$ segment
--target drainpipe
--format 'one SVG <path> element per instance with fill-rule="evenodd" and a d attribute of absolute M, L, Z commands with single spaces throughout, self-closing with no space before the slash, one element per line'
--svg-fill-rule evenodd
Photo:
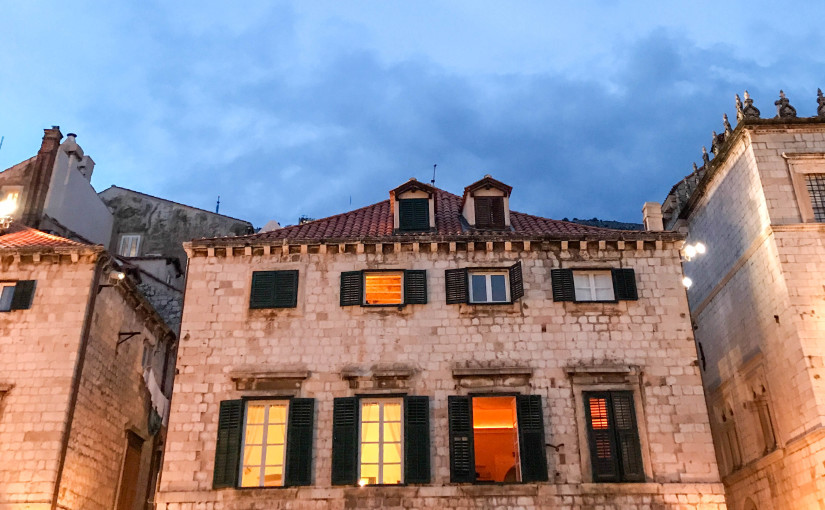
<path fill-rule="evenodd" d="M 90 288 L 89 297 L 85 313 L 77 359 L 74 370 L 66 422 L 62 438 L 56 479 L 51 504 L 51 510 L 57 509 L 60 488 L 68 447 L 81 380 L 93 318 L 98 290 L 99 281 L 108 258 L 104 253 L 100 252 L 97 259 Z"/>

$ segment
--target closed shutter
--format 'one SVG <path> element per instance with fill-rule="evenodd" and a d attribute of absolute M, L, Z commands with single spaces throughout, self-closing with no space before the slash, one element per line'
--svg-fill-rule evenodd
<path fill-rule="evenodd" d="M 473 434 L 471 397 L 463 396 L 448 396 L 449 439 L 450 455 L 451 483 L 471 483 L 475 481 L 474 438 Z"/>
<path fill-rule="evenodd" d="M 358 430 L 359 418 L 357 397 L 334 398 L 333 409 L 332 465 L 332 475 L 331 479 L 332 485 L 356 485 L 358 473 Z"/>
<path fill-rule="evenodd" d="M 340 306 L 350 306 L 361 305 L 363 302 L 363 279 L 361 271 L 353 271 L 349 272 L 341 272 Z"/>
<path fill-rule="evenodd" d="M 298 270 L 289 270 L 285 271 L 275 271 L 275 286 L 274 307 L 279 308 L 291 308 L 297 306 L 298 274 Z"/>
<path fill-rule="evenodd" d="M 286 271 L 253 271 L 250 301 L 250 309 L 295 307 L 297 304 L 298 270 L 290 270 Z"/>
<path fill-rule="evenodd" d="M 634 269 L 612 269 L 612 275 L 616 300 L 638 300 L 637 288 L 636 284 L 635 273 Z"/>
<path fill-rule="evenodd" d="M 430 229 L 429 214 L 429 199 L 403 199 L 399 201 L 399 226 L 400 230 L 411 231 L 422 231 Z"/>
<path fill-rule="evenodd" d="M 495 228 L 504 228 L 505 224 L 504 211 L 504 202 L 503 197 L 491 197 L 491 226 Z"/>
<path fill-rule="evenodd" d="M 289 415 L 287 423 L 285 479 L 285 485 L 290 486 L 311 485 L 312 473 L 314 414 L 315 400 L 311 398 L 293 398 L 289 404 Z"/>
<path fill-rule="evenodd" d="M 584 392 L 586 420 L 593 477 L 593 482 L 613 482 L 620 481 L 618 458 L 615 441 L 615 434 L 611 412 L 610 395 L 606 392 L 592 393 Z"/>
<path fill-rule="evenodd" d="M 412 484 L 429 484 L 431 475 L 430 457 L 429 396 L 407 396 L 404 400 L 404 411 L 405 415 L 404 430 L 404 466 L 405 483 Z"/>
<path fill-rule="evenodd" d="M 404 276 L 404 300 L 406 304 L 427 304 L 427 293 L 426 270 L 406 270 Z"/>
<path fill-rule="evenodd" d="M 521 298 L 524 294 L 524 290 L 522 274 L 522 266 L 520 261 L 509 268 L 510 291 L 511 299 L 511 303 Z"/>
<path fill-rule="evenodd" d="M 33 280 L 29 280 L 25 281 L 18 281 L 16 283 L 10 306 L 10 310 L 18 310 L 29 309 L 32 305 L 36 282 Z"/>
<path fill-rule="evenodd" d="M 551 269 L 551 275 L 553 298 L 554 301 L 575 301 L 575 288 L 572 269 Z"/>
<path fill-rule="evenodd" d="M 622 481 L 635 481 L 640 482 L 644 481 L 644 471 L 636 420 L 632 392 L 611 392 L 612 408 L 618 449 L 621 461 Z"/>
<path fill-rule="evenodd" d="M 218 434 L 215 455 L 215 460 L 213 480 L 213 488 L 235 487 L 237 485 L 241 445 L 241 436 L 244 404 L 243 400 L 221 401 L 219 415 Z"/>
<path fill-rule="evenodd" d="M 522 470 L 522 482 L 548 481 L 548 476 L 543 415 L 540 395 L 518 395 L 516 398 L 519 441 Z"/>
<path fill-rule="evenodd" d="M 493 197 L 474 197 L 475 211 L 475 226 L 479 228 L 488 228 L 493 226 L 492 207 L 493 207 L 492 202 Z"/>
<path fill-rule="evenodd" d="M 446 304 L 468 303 L 468 274 L 467 269 L 449 269 L 445 271 Z"/>

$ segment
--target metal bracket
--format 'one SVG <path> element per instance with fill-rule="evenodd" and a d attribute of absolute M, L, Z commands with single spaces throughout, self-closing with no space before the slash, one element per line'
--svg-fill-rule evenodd
<path fill-rule="evenodd" d="M 119 332 L 118 334 L 118 338 L 119 338 L 117 342 L 116 347 L 118 347 L 123 343 L 127 341 L 133 337 L 140 334 L 140 332 Z"/>

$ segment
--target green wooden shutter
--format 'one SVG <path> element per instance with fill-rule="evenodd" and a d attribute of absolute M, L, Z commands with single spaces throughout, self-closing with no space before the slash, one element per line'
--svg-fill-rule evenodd
<path fill-rule="evenodd" d="M 551 269 L 551 276 L 553 296 L 553 301 L 575 301 L 575 287 L 572 269 Z"/>
<path fill-rule="evenodd" d="M 618 454 L 616 447 L 614 426 L 612 417 L 610 396 L 609 392 L 584 392 L 585 410 L 593 479 L 594 482 L 615 482 L 620 481 Z M 593 412 L 598 412 L 597 416 L 605 416 L 597 422 L 594 427 Z"/>
<path fill-rule="evenodd" d="M 450 451 L 451 483 L 471 483 L 475 481 L 474 440 L 473 430 L 471 397 L 465 396 L 448 396 L 449 445 Z"/>
<path fill-rule="evenodd" d="M 297 306 L 298 278 L 298 270 L 275 271 L 274 286 L 275 291 L 274 298 L 274 302 L 273 306 L 277 308 L 292 308 Z"/>
<path fill-rule="evenodd" d="M 614 286 L 614 292 L 616 300 L 638 300 L 635 273 L 634 269 L 612 269 L 612 275 Z"/>
<path fill-rule="evenodd" d="M 445 271 L 446 304 L 468 303 L 468 274 L 467 269 L 449 269 Z"/>
<path fill-rule="evenodd" d="M 429 214 L 429 199 L 403 199 L 399 201 L 399 229 L 407 231 L 425 231 L 430 229 Z"/>
<path fill-rule="evenodd" d="M 504 202 L 503 197 L 491 197 L 490 204 L 491 202 L 491 226 L 495 228 L 505 228 L 504 207 Z"/>
<path fill-rule="evenodd" d="M 474 197 L 475 211 L 475 226 L 479 228 L 488 228 L 493 226 L 492 207 L 493 209 L 492 198 L 494 197 Z"/>
<path fill-rule="evenodd" d="M 18 310 L 29 309 L 32 305 L 36 282 L 33 280 L 29 280 L 25 281 L 18 281 L 16 283 L 10 306 L 10 310 Z"/>
<path fill-rule="evenodd" d="M 340 306 L 355 306 L 363 304 L 363 277 L 361 271 L 352 271 L 350 272 L 342 272 L 341 275 L 340 302 Z"/>
<path fill-rule="evenodd" d="M 315 399 L 309 398 L 293 398 L 289 404 L 289 415 L 287 425 L 286 450 L 285 485 L 292 486 L 311 485 L 313 451 L 312 451 L 314 428 L 314 415 Z"/>
<path fill-rule="evenodd" d="M 213 480 L 213 488 L 235 487 L 238 481 L 244 402 L 243 400 L 230 400 L 220 402 L 218 433 L 215 455 L 215 460 Z"/>
<path fill-rule="evenodd" d="M 359 414 L 358 405 L 359 401 L 357 397 L 334 398 L 333 409 L 332 465 L 332 485 L 355 485 L 358 477 L 358 442 Z"/>
<path fill-rule="evenodd" d="M 639 438 L 635 416 L 635 412 L 632 392 L 623 391 L 621 392 L 611 392 L 613 420 L 618 450 L 621 461 L 622 481 L 628 481 L 643 482 L 645 478 Z"/>
<path fill-rule="evenodd" d="M 524 291 L 521 262 L 519 261 L 509 268 L 510 294 L 512 303 L 524 296 Z"/>
<path fill-rule="evenodd" d="M 404 300 L 406 304 L 427 304 L 427 293 L 426 270 L 406 270 L 404 273 Z"/>
<path fill-rule="evenodd" d="M 430 455 L 429 396 L 407 396 L 404 400 L 404 412 L 405 416 L 404 429 L 404 466 L 405 483 L 412 484 L 430 484 L 431 476 Z"/>
<path fill-rule="evenodd" d="M 523 482 L 548 481 L 548 472 L 546 454 L 544 425 L 541 399 L 540 395 L 518 395 L 516 398 L 519 441 Z"/>
<path fill-rule="evenodd" d="M 252 279 L 250 301 L 250 309 L 270 308 L 275 306 L 275 287 L 276 271 L 257 271 L 252 273 Z"/>

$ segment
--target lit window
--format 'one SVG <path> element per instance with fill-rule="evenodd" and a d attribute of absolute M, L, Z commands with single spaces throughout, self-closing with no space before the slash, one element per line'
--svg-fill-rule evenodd
<path fill-rule="evenodd" d="M 509 281 L 508 272 L 470 272 L 470 279 L 471 286 L 470 303 L 502 303 L 509 302 Z"/>
<path fill-rule="evenodd" d="M 363 485 L 384 484 L 399 484 L 402 480 L 403 433 L 402 426 L 403 421 L 402 404 L 402 399 L 363 399 L 361 404 L 360 465 L 359 483 Z"/>
<path fill-rule="evenodd" d="M 805 174 L 806 185 L 810 198 L 815 221 L 820 222 L 825 222 L 825 174 Z"/>
<path fill-rule="evenodd" d="M 286 428 L 288 405 L 288 401 L 249 401 L 246 406 L 241 467 L 241 487 L 257 487 L 282 486 L 284 481 L 285 448 Z"/>
<path fill-rule="evenodd" d="M 139 248 L 141 237 L 140 235 L 122 235 L 120 245 L 118 252 L 120 256 L 127 257 L 137 257 L 139 253 Z"/>
<path fill-rule="evenodd" d="M 584 392 L 586 418 L 593 478 L 594 482 L 633 482 L 644 481 L 644 470 L 633 401 L 633 394 L 629 391 Z"/>
<path fill-rule="evenodd" d="M 575 270 L 573 273 L 575 288 L 575 301 L 614 301 L 614 289 L 611 271 L 581 271 Z"/>
<path fill-rule="evenodd" d="M 371 305 L 399 305 L 404 303 L 403 284 L 403 272 L 364 272 L 364 304 Z"/>
<path fill-rule="evenodd" d="M 516 400 L 514 396 L 502 397 L 473 397 L 472 402 L 473 424 L 476 482 L 521 482 L 519 447 L 519 439 L 516 408 Z"/>

